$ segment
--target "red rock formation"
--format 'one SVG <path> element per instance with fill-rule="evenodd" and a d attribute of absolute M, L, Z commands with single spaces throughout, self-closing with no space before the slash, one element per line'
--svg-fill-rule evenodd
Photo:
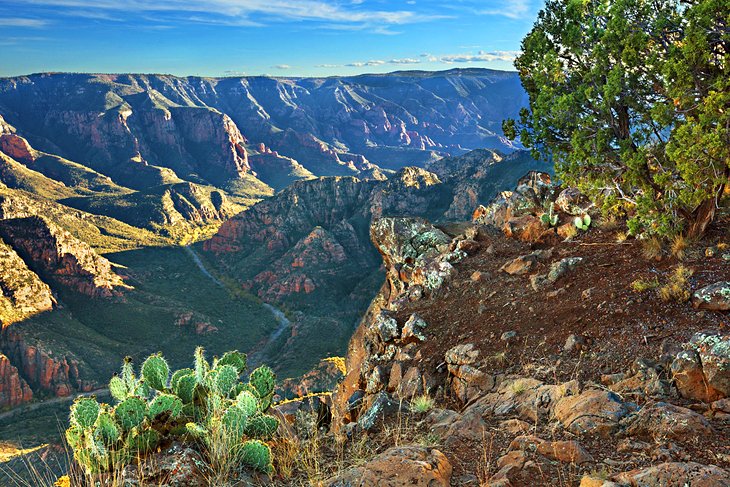
<path fill-rule="evenodd" d="M 17 368 L 13 366 L 5 355 L 0 354 L 0 408 L 9 407 L 13 407 L 31 401 L 33 397 L 32 391 L 26 382 L 19 376 Z"/>
<path fill-rule="evenodd" d="M 112 271 L 109 261 L 99 255 L 87 244 L 75 238 L 69 233 L 59 228 L 44 218 L 37 217 L 19 218 L 0 221 L 0 235 L 28 262 L 45 274 L 64 285 L 68 286 L 83 294 L 94 297 L 109 297 L 116 293 L 116 288 L 124 285 L 122 279 Z"/>
<path fill-rule="evenodd" d="M 94 389 L 95 383 L 80 380 L 77 360 L 67 357 L 58 357 L 43 348 L 38 344 L 32 345 L 27 343 L 23 336 L 12 326 L 5 329 L 2 336 L 3 352 L 17 368 L 20 374 L 28 383 L 33 390 L 37 391 L 41 390 L 57 396 L 68 396 L 75 390 L 87 391 Z"/>
<path fill-rule="evenodd" d="M 15 160 L 22 162 L 32 162 L 35 160 L 35 156 L 29 143 L 23 138 L 14 134 L 2 134 L 0 137 L 0 150 Z"/>

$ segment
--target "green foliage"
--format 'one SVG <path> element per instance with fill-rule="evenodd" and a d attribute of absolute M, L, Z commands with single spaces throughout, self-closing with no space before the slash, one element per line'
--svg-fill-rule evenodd
<path fill-rule="evenodd" d="M 725 0 L 699 0 L 689 3 L 672 0 L 600 0 L 594 1 L 548 0 L 532 30 L 522 41 L 522 53 L 515 62 L 530 101 L 530 109 L 522 110 L 519 122 L 508 120 L 502 126 L 507 137 L 520 139 L 538 157 L 553 157 L 559 178 L 568 185 L 575 186 L 601 205 L 604 211 L 628 215 L 631 233 L 670 236 L 685 230 L 690 237 L 701 234 L 714 216 L 716 204 L 730 178 L 730 64 L 727 60 L 730 38 L 726 27 L 730 21 L 730 11 Z"/>
<path fill-rule="evenodd" d="M 554 203 L 550 203 L 549 210 L 545 213 L 541 215 L 541 222 L 546 226 L 554 227 L 558 224 L 559 218 L 554 212 Z"/>
<path fill-rule="evenodd" d="M 574 218 L 574 223 L 577 229 L 581 230 L 586 231 L 588 230 L 592 222 L 591 216 L 587 214 L 583 216 L 578 216 Z"/>
<path fill-rule="evenodd" d="M 73 451 L 75 460 L 89 473 L 98 473 L 125 464 L 137 456 L 151 452 L 166 438 L 181 441 L 194 441 L 202 446 L 212 465 L 243 464 L 264 472 L 271 472 L 271 449 L 261 441 L 271 439 L 278 428 L 278 420 L 266 414 L 275 386 L 275 375 L 270 368 L 262 366 L 251 373 L 249 382 L 242 382 L 240 378 L 246 367 L 246 356 L 238 352 L 229 352 L 211 364 L 206 360 L 203 349 L 199 347 L 195 353 L 195 368 L 174 371 L 167 386 L 170 369 L 161 354 L 152 355 L 145 360 L 140 371 L 140 380 L 136 376 L 130 359 L 125 359 L 121 373 L 110 380 L 110 390 L 117 403 L 113 406 L 98 403 L 95 398 L 79 398 L 71 407 L 71 425 L 66 432 L 66 441 Z M 233 461 L 221 462 L 221 457 Z"/>

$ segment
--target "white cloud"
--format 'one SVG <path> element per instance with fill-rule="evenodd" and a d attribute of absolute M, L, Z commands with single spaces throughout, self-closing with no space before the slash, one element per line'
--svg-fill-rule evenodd
<path fill-rule="evenodd" d="M 217 23 L 227 25 L 256 25 L 270 21 L 310 21 L 325 22 L 332 26 L 353 26 L 361 28 L 369 28 L 376 32 L 390 33 L 386 26 L 410 24 L 445 18 L 444 16 L 419 13 L 411 10 L 381 10 L 365 8 L 364 2 L 355 0 L 348 5 L 336 0 L 158 0 L 154 1 L 142 0 L 19 0 L 18 3 L 72 8 L 87 11 L 114 11 L 136 14 L 155 12 L 161 21 L 176 20 L 186 20 L 194 22 Z"/>
<path fill-rule="evenodd" d="M 272 66 L 272 68 L 283 70 L 291 69 L 291 66 L 287 64 L 280 64 Z"/>
<path fill-rule="evenodd" d="M 531 5 L 529 0 L 502 0 L 497 2 L 499 6 L 493 9 L 488 9 L 478 10 L 477 14 L 486 15 L 499 15 L 514 19 L 518 19 L 527 17 L 530 15 Z"/>
<path fill-rule="evenodd" d="M 490 52 L 484 51 L 480 51 L 476 54 L 464 54 L 446 55 L 436 58 L 441 62 L 449 64 L 454 63 L 486 62 L 501 61 L 514 61 L 515 59 L 520 53 L 519 51 L 494 51 Z"/>
<path fill-rule="evenodd" d="M 0 26 L 9 27 L 21 27 L 40 28 L 45 26 L 49 23 L 44 20 L 24 18 L 0 18 Z"/>
<path fill-rule="evenodd" d="M 392 59 L 387 63 L 390 64 L 417 64 L 421 63 L 421 60 L 412 58 L 405 58 L 401 59 Z"/>
<path fill-rule="evenodd" d="M 386 62 L 381 60 L 369 60 L 371 61 L 358 62 L 354 62 L 345 64 L 344 66 L 351 67 L 356 67 L 377 66 L 385 64 L 386 64 Z"/>

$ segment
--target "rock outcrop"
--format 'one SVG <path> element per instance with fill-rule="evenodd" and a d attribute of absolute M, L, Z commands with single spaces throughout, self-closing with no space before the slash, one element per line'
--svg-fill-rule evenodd
<path fill-rule="evenodd" d="M 108 297 L 118 292 L 117 288 L 125 285 L 120 277 L 112 271 L 109 261 L 99 255 L 87 244 L 77 239 L 40 216 L 0 220 L 0 236 L 42 275 L 52 279 L 81 293 L 94 297 Z"/>
<path fill-rule="evenodd" d="M 31 401 L 33 397 L 32 391 L 26 382 L 19 374 L 17 368 L 12 365 L 7 357 L 0 353 L 0 409 L 8 407 L 13 407 Z"/>
<path fill-rule="evenodd" d="M 369 485 L 387 487 L 408 487 L 412 486 L 431 487 L 447 487 L 451 485 L 452 466 L 446 456 L 438 450 L 415 446 L 404 446 L 391 448 L 359 467 L 355 467 L 345 471 L 334 478 L 325 481 L 323 485 L 331 487 L 352 487 Z"/>
<path fill-rule="evenodd" d="M 5 329 L 2 334 L 2 352 L 18 370 L 20 375 L 35 392 L 42 391 L 57 396 L 68 396 L 74 391 L 87 391 L 94 389 L 94 383 L 83 379 L 79 373 L 79 363 L 73 358 L 64 356 L 46 348 L 47 346 L 37 343 L 32 344 L 12 326 Z"/>
<path fill-rule="evenodd" d="M 10 246 L 0 239 L 0 327 L 3 328 L 15 322 L 21 321 L 27 317 L 42 312 L 51 310 L 55 301 L 49 286 L 39 278 Z"/>

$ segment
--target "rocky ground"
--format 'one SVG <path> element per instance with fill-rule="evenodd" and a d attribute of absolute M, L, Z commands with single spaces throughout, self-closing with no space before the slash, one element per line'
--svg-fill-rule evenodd
<path fill-rule="evenodd" d="M 435 228 L 424 221 L 407 219 L 380 220 L 373 225 L 372 238 L 384 257 L 389 278 L 349 346 L 348 375 L 334 397 L 333 431 L 356 440 L 362 434 L 385 450 L 392 443 L 394 430 L 409 431 L 398 436 L 397 450 L 389 449 L 359 469 L 338 474 L 326 485 L 441 485 L 730 486 L 730 351 L 728 281 L 727 219 L 720 221 L 703 241 L 691 244 L 679 259 L 668 252 L 646 259 L 646 243 L 626 239 L 613 224 L 603 224 L 565 241 L 555 235 L 562 230 L 529 228 L 530 204 L 514 194 L 475 215 L 493 225 L 465 224 Z M 690 302 L 663 301 L 656 289 L 637 291 L 635 281 L 671 281 L 679 264 L 694 272 L 684 285 L 692 294 Z M 522 193 L 554 200 L 556 195 L 535 180 L 523 182 Z M 435 399 L 435 407 L 428 412 L 414 413 L 422 394 Z"/>

